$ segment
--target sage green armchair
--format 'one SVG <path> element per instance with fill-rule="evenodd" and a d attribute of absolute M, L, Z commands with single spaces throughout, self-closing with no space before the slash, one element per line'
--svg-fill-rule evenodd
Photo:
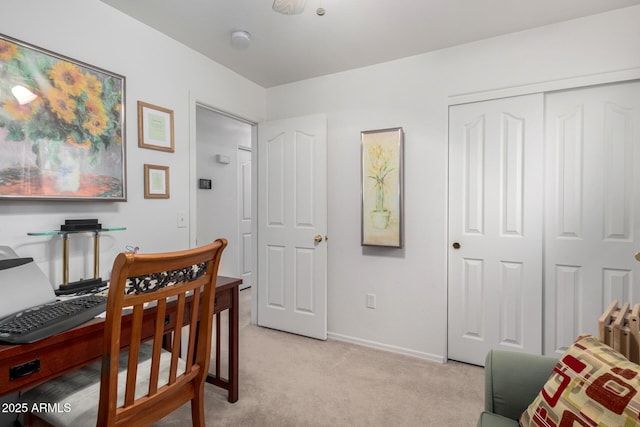
<path fill-rule="evenodd" d="M 517 427 L 519 417 L 532 402 L 545 384 L 557 362 L 556 358 L 502 350 L 490 350 L 486 357 L 485 366 L 485 409 L 480 416 L 477 427 Z"/>

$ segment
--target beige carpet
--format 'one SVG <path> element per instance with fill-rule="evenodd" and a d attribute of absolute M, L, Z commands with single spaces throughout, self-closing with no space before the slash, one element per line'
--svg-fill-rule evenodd
<path fill-rule="evenodd" d="M 211 385 L 205 386 L 206 414 L 207 426 L 416 426 L 475 426 L 483 405 L 483 368 L 452 362 L 441 364 L 332 340 L 321 341 L 250 325 L 251 288 L 241 292 L 239 401 L 233 404 L 227 402 L 225 391 Z M 191 426 L 190 408 L 186 405 L 160 422 L 157 426 Z"/>

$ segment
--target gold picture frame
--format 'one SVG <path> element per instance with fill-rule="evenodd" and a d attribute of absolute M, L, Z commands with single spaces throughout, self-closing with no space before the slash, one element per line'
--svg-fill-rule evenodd
<path fill-rule="evenodd" d="M 168 152 L 174 152 L 174 115 L 173 110 L 147 103 L 142 101 L 138 101 L 138 147 Z"/>
<path fill-rule="evenodd" d="M 365 131 L 361 132 L 361 172 L 362 194 L 361 219 L 361 246 L 380 246 L 398 248 L 402 248 L 403 244 L 403 152 L 404 136 L 402 127 L 388 129 Z"/>
<path fill-rule="evenodd" d="M 166 199 L 170 197 L 170 186 L 169 167 L 167 166 L 154 165 L 150 164 L 144 164 L 144 198 Z"/>

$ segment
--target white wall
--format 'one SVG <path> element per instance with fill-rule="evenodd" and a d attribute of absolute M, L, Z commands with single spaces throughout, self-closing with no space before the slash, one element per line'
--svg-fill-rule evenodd
<path fill-rule="evenodd" d="M 189 147 L 196 144 L 193 128 L 196 100 L 251 120 L 260 121 L 265 117 L 265 90 L 229 70 L 97 0 L 3 0 L 0 16 L 0 31 L 4 34 L 72 58 L 126 76 L 126 146 L 128 201 L 119 203 L 18 201 L 0 200 L 0 245 L 10 245 L 22 256 L 33 256 L 56 286 L 62 278 L 60 257 L 61 253 L 60 238 L 29 237 L 26 232 L 54 230 L 67 218 L 98 217 L 104 226 L 125 226 L 127 230 L 105 234 L 101 241 L 101 276 L 106 279 L 113 258 L 129 244 L 139 246 L 143 252 L 183 249 L 191 246 L 190 233 L 195 227 L 177 228 L 177 212 L 184 211 L 190 219 L 194 217 L 190 164 L 195 162 Z M 137 148 L 137 100 L 173 109 L 175 118 L 175 153 Z M 145 163 L 170 166 L 170 200 L 143 199 L 143 167 Z M 91 242 L 89 236 L 73 236 L 71 242 L 71 266 L 70 280 L 92 276 Z"/>
<path fill-rule="evenodd" d="M 268 118 L 273 119 L 325 112 L 328 117 L 329 152 L 329 224 L 328 325 L 330 336 L 442 361 L 446 356 L 447 312 L 447 151 L 447 103 L 450 96 L 640 67 L 640 6 L 477 42 L 379 65 L 267 89 Z M 360 131 L 402 126 L 405 132 L 405 246 L 404 250 L 361 248 L 360 243 Z M 365 293 L 377 293 L 377 310 L 366 309 Z"/>

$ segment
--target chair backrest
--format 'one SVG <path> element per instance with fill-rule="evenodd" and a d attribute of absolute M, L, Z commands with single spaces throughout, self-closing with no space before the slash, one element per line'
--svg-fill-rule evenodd
<path fill-rule="evenodd" d="M 121 253 L 116 258 L 113 265 L 107 303 L 98 418 L 98 426 L 125 425 L 149 425 L 190 400 L 194 399 L 200 393 L 199 401 L 202 405 L 202 394 L 210 360 L 216 277 L 222 253 L 227 244 L 226 239 L 219 239 L 206 246 L 182 251 L 154 254 Z M 127 373 L 124 388 L 124 404 L 118 401 L 118 379 L 120 352 L 126 352 L 128 347 Z M 139 355 L 142 342 L 153 338 L 152 345 L 150 371 L 138 372 Z M 163 346 L 171 349 L 169 376 L 166 384 L 159 383 L 161 354 L 165 361 L 169 358 L 167 352 L 162 350 Z M 191 324 L 186 342 L 186 358 L 179 359 L 182 339 L 182 325 Z M 136 390 L 136 384 L 142 376 L 149 376 L 144 378 L 145 390 Z M 169 318 L 166 313 L 172 312 L 175 303 L 175 317 Z M 132 331 L 124 335 L 121 333 L 123 325 L 127 325 L 126 331 Z M 173 334 L 164 335 L 167 330 L 172 330 Z M 148 316 L 153 316 L 154 321 L 150 322 Z"/>

